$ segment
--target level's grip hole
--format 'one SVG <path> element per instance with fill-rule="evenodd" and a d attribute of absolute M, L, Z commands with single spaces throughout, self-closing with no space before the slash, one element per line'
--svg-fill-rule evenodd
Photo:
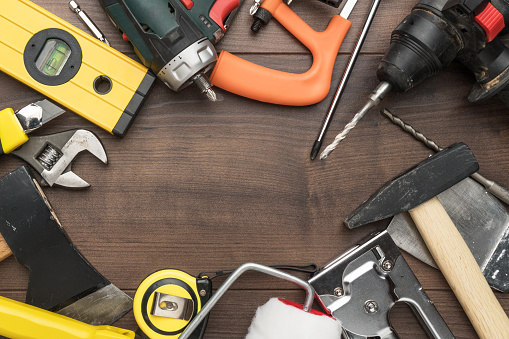
<path fill-rule="evenodd" d="M 102 75 L 97 77 L 94 81 L 93 86 L 95 91 L 99 94 L 104 95 L 110 92 L 112 88 L 112 82 L 110 78 L 106 76 Z"/>

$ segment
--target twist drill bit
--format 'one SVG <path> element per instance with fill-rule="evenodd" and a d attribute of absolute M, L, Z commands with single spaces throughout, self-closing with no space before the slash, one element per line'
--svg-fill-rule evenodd
<path fill-rule="evenodd" d="M 392 86 L 389 82 L 383 81 L 377 86 L 373 92 L 369 95 L 368 100 L 360 111 L 358 111 L 352 119 L 336 137 L 334 141 L 324 149 L 320 156 L 321 161 L 329 156 L 329 155 L 355 126 L 363 118 L 366 113 L 380 103 L 387 94 L 392 90 Z"/>
<path fill-rule="evenodd" d="M 414 138 L 423 143 L 429 148 L 437 152 L 442 151 L 440 150 L 444 149 L 437 145 L 433 140 L 429 139 L 422 133 L 413 128 L 412 126 L 404 122 L 403 120 L 386 109 L 380 110 L 380 113 L 387 118 L 394 124 L 398 126 L 403 129 L 407 133 L 412 135 Z"/>
<path fill-rule="evenodd" d="M 416 139 L 422 142 L 426 146 L 436 152 L 440 152 L 443 148 L 439 146 L 432 140 L 428 138 L 423 134 L 415 129 L 410 125 L 406 123 L 400 118 L 394 115 L 387 109 L 380 110 L 381 115 L 389 119 L 391 122 L 400 127 L 406 132 L 411 135 Z M 473 174 L 472 173 L 471 177 L 485 187 L 487 191 L 496 197 L 507 205 L 509 205 L 509 190 L 496 182 L 488 179 L 477 172 Z"/>

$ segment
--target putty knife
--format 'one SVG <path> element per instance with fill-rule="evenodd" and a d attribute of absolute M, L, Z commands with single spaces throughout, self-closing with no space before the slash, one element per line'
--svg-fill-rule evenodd
<path fill-rule="evenodd" d="M 505 293 L 509 291 L 509 214 L 504 206 L 495 198 L 485 191 L 484 187 L 468 177 L 437 196 L 472 252 L 490 286 L 494 289 Z M 420 260 L 436 268 L 435 263 L 410 216 L 406 212 L 397 215 L 393 218 L 387 230 L 399 247 Z"/>

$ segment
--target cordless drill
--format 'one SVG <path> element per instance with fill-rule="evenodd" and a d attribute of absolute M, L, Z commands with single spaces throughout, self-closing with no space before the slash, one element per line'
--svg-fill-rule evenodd
<path fill-rule="evenodd" d="M 148 67 L 170 88 L 175 91 L 179 91 L 194 82 L 212 101 L 217 100 L 205 73 L 211 69 L 217 59 L 217 53 L 214 46 L 223 36 L 240 4 L 239 0 L 210 0 L 206 1 L 186 0 L 99 0 L 102 6 L 115 25 L 123 34 L 124 40 L 130 41 L 143 64 Z"/>
<path fill-rule="evenodd" d="M 390 91 L 404 92 L 448 66 L 456 58 L 475 75 L 476 81 L 468 96 L 469 102 L 476 103 L 498 94 L 504 102 L 509 105 L 509 50 L 498 37 L 507 32 L 504 24 L 509 18 L 509 3 L 504 0 L 421 0 L 412 10 L 410 14 L 400 23 L 392 33 L 390 45 L 377 69 L 377 77 L 381 82 L 370 95 L 365 105 L 345 127 L 322 157 L 326 157 L 356 124 L 370 109 L 379 104 Z"/>

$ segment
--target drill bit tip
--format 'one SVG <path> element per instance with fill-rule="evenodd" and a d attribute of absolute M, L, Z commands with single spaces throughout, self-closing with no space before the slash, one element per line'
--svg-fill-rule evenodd
<path fill-rule="evenodd" d="M 366 103 L 360 111 L 356 113 L 352 119 L 344 128 L 335 138 L 333 142 L 324 149 L 320 156 L 320 159 L 323 160 L 325 159 L 334 151 L 341 141 L 345 139 L 347 135 L 357 124 L 368 111 L 375 106 L 375 102 L 370 99 Z"/>

